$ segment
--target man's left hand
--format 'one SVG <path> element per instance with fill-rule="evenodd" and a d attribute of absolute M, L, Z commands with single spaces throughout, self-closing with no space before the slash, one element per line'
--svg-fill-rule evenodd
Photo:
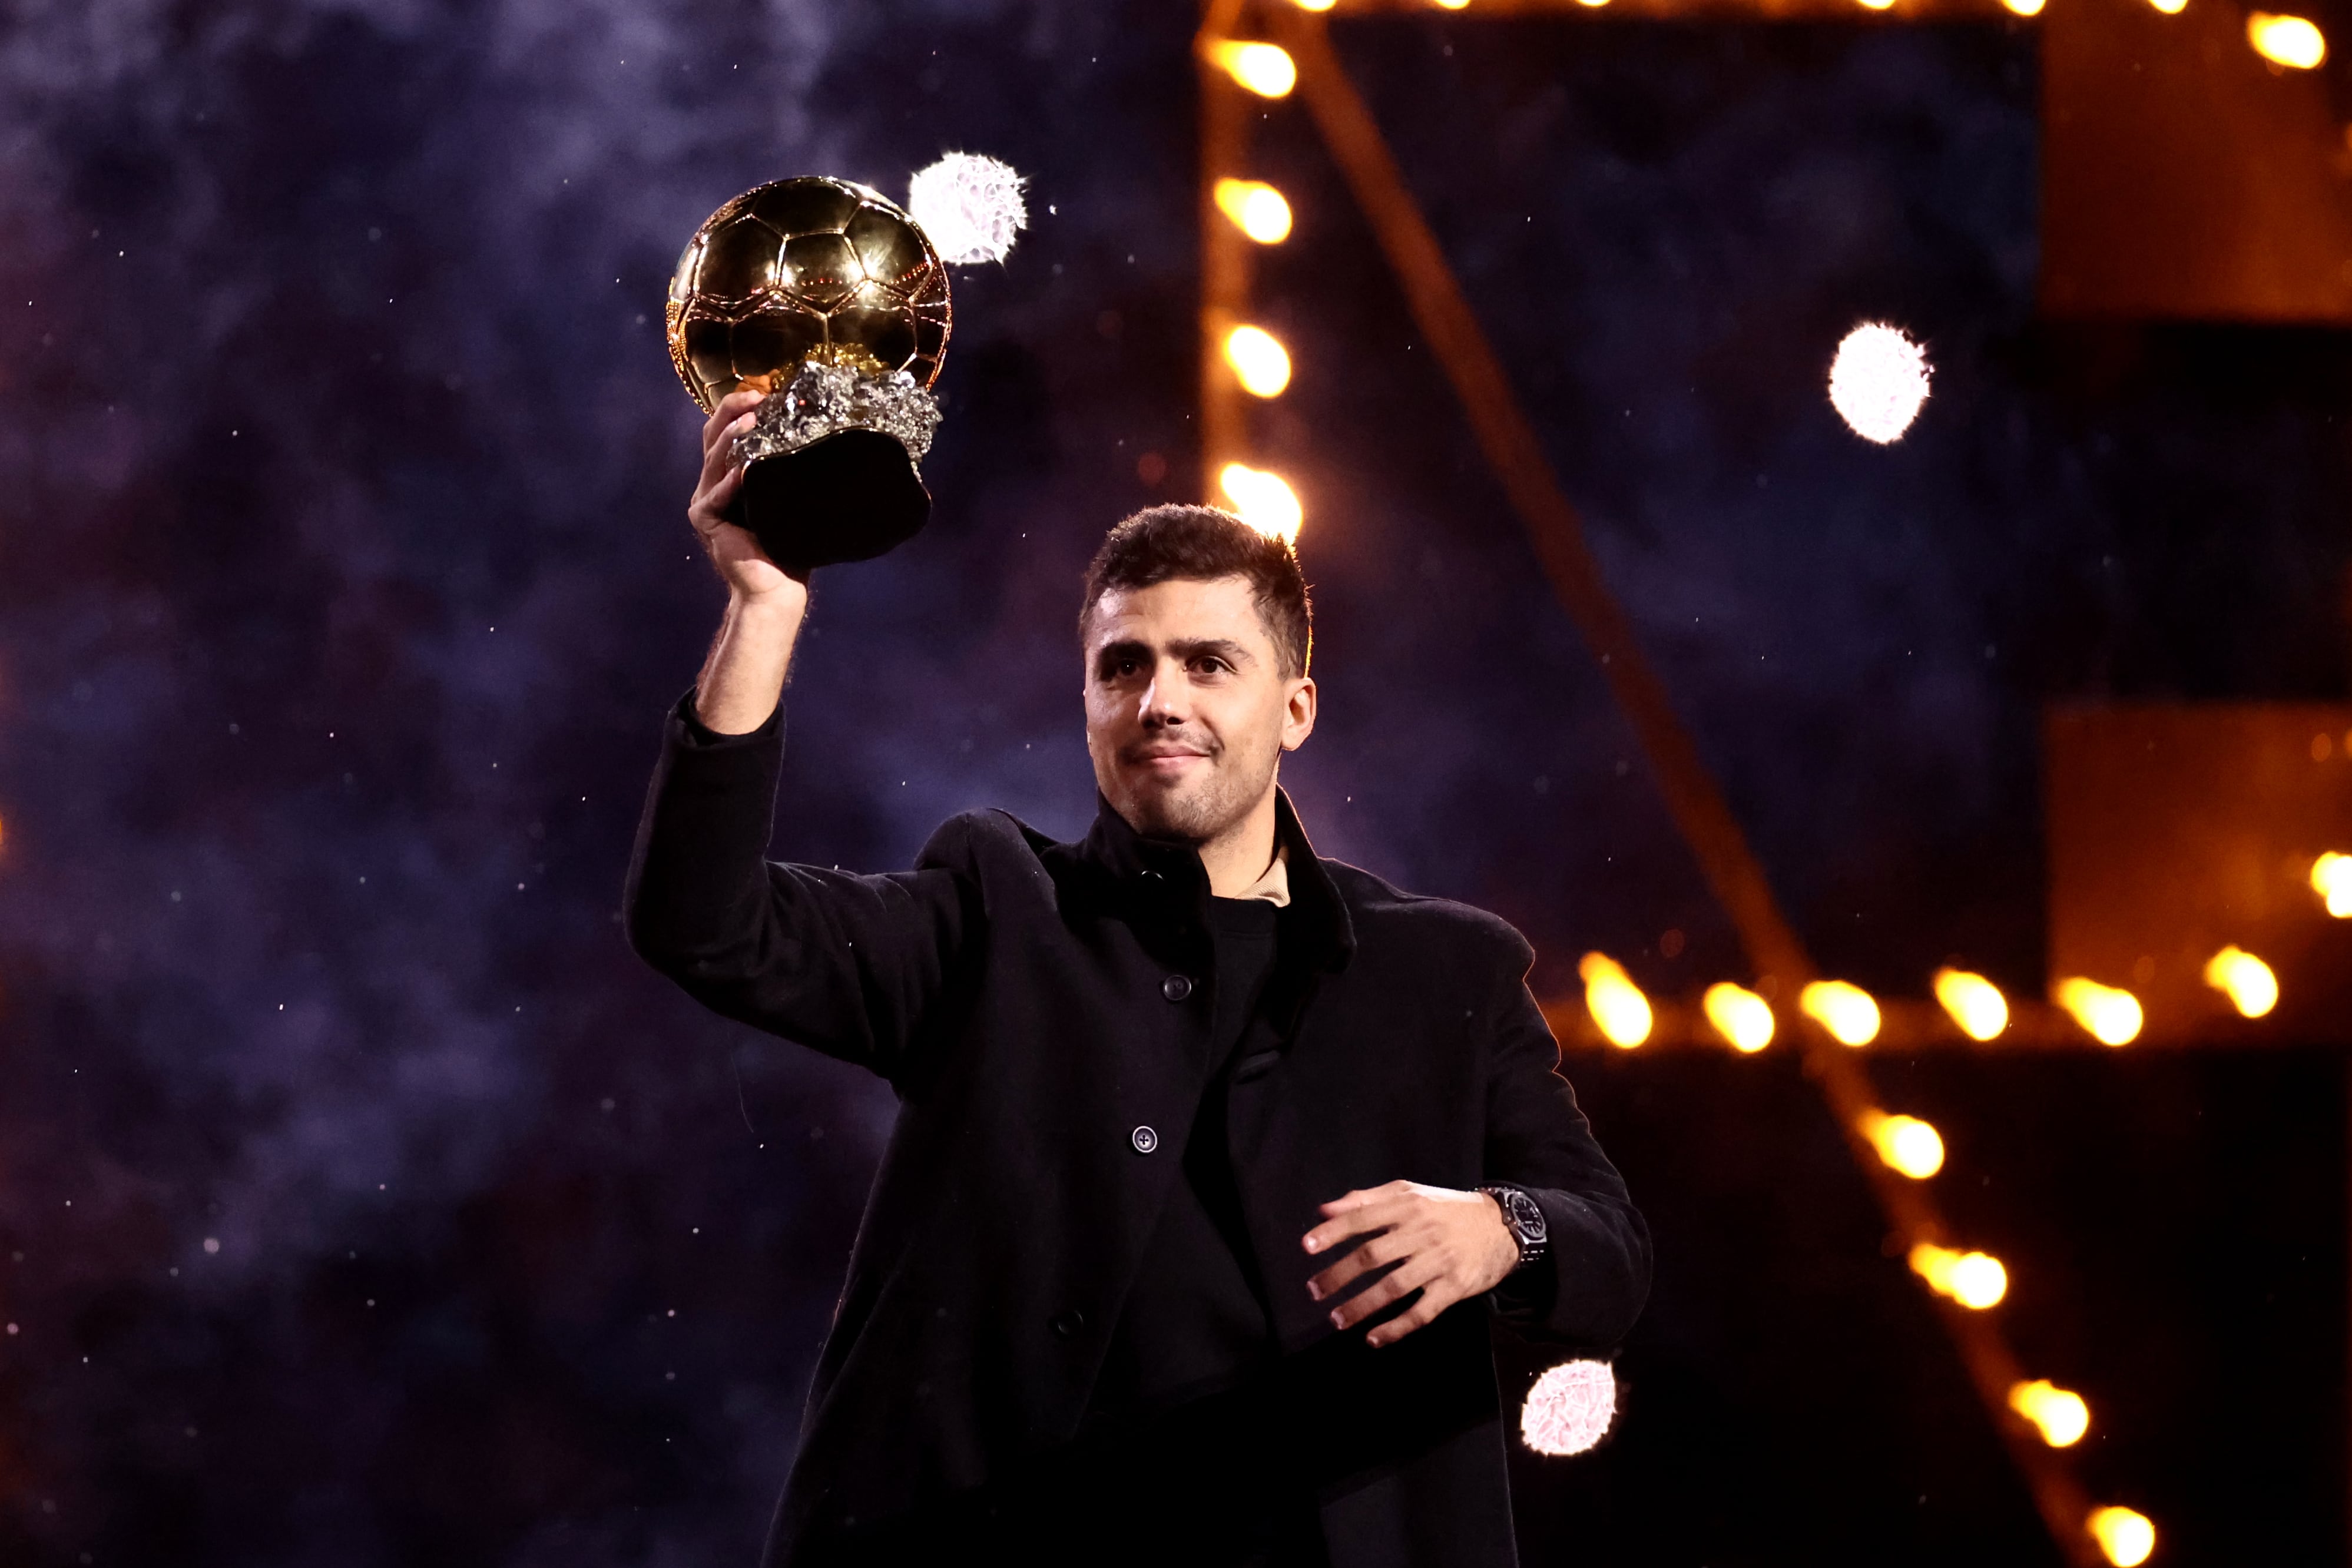
<path fill-rule="evenodd" d="M 1388 1344 L 1432 1321 L 1448 1307 L 1498 1285 L 1517 1266 L 1518 1248 L 1496 1202 L 1485 1193 L 1450 1189 L 1400 1180 L 1370 1189 L 1356 1190 L 1318 1207 L 1326 1220 L 1304 1235 L 1302 1248 L 1310 1254 L 1327 1253 L 1353 1238 L 1366 1238 L 1344 1257 L 1308 1281 L 1309 1294 L 1318 1301 L 1337 1295 L 1360 1276 L 1393 1265 L 1386 1274 L 1334 1309 L 1330 1315 L 1336 1326 L 1346 1329 L 1417 1290 L 1423 1293 L 1410 1309 L 1368 1333 L 1368 1345 Z"/>

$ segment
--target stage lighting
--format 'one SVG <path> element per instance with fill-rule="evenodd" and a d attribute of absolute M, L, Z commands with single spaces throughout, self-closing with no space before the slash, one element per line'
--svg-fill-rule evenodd
<path fill-rule="evenodd" d="M 1219 473 L 1219 484 L 1241 520 L 1266 536 L 1295 546 L 1303 520 L 1303 508 L 1294 491 L 1279 476 L 1238 463 L 1228 463 Z"/>
<path fill-rule="evenodd" d="M 2006 1292 L 2006 1270 L 1997 1259 L 1979 1251 L 1962 1252 L 1923 1241 L 1910 1249 L 1908 1263 L 1935 1291 L 1972 1310 L 1987 1310 L 2002 1300 Z"/>
<path fill-rule="evenodd" d="M 1592 951 L 1580 959 L 1578 971 L 1586 987 L 1585 998 L 1590 1013 L 1604 1037 L 1621 1049 L 1633 1049 L 1645 1042 L 1653 1027 L 1653 1011 L 1646 998 L 1620 965 L 1605 956 Z"/>
<path fill-rule="evenodd" d="M 2157 1537 L 2152 1522 L 2135 1511 L 2115 1505 L 2095 1510 L 2087 1520 L 2087 1528 L 2114 1568 L 2136 1568 L 2151 1555 Z"/>
<path fill-rule="evenodd" d="M 2013 1410 L 2038 1427 L 2045 1442 L 2057 1448 L 2072 1446 L 2085 1434 L 2089 1421 L 2088 1406 L 2080 1396 L 2041 1379 L 2015 1384 L 2009 1392 L 2009 1403 Z"/>
<path fill-rule="evenodd" d="M 1885 444 L 1898 440 L 1911 426 L 1928 393 L 1930 371 L 1922 349 L 1896 327 L 1868 321 L 1853 329 L 1840 344 L 1830 371 L 1829 394 L 1832 406 L 1856 434 L 1875 444 Z"/>
<path fill-rule="evenodd" d="M 1337 0 L 1292 0 L 1299 9 L 1316 13 L 1328 12 L 1333 8 Z"/>
<path fill-rule="evenodd" d="M 2138 1000 L 2127 990 L 2107 987 L 2083 977 L 2070 977 L 2060 980 L 2053 988 L 2054 998 L 2084 1030 L 2105 1045 L 2120 1047 L 2137 1038 L 2145 1019 Z"/>
<path fill-rule="evenodd" d="M 2178 15 L 2185 9 L 2188 0 L 2149 0 L 2149 4 L 2160 12 L 2167 15 Z"/>
<path fill-rule="evenodd" d="M 1243 88 L 1267 99 L 1287 96 L 1296 86 L 1297 71 L 1291 57 L 1282 47 L 1269 43 L 1219 40 L 1209 45 L 1210 58 Z"/>
<path fill-rule="evenodd" d="M 1769 1044 L 1775 1030 L 1775 1019 L 1769 1003 L 1760 996 L 1732 983 L 1723 982 L 1709 986 L 1702 998 L 1703 1010 L 1711 1024 L 1734 1049 L 1747 1054 L 1760 1051 Z"/>
<path fill-rule="evenodd" d="M 1278 244 L 1288 236 L 1294 222 L 1289 205 L 1278 190 L 1264 182 L 1221 178 L 1214 183 L 1213 198 L 1217 206 L 1247 237 L 1261 245 Z"/>
<path fill-rule="evenodd" d="M 2017 16 L 2030 17 L 2039 15 L 2044 7 L 2044 0 L 2001 0 L 2004 7 Z"/>
<path fill-rule="evenodd" d="M 1291 376 L 1291 362 L 1286 349 L 1273 335 L 1254 325 L 1234 327 L 1224 340 L 1223 354 L 1244 390 L 1257 397 L 1269 399 L 1279 395 L 1286 387 Z"/>
<path fill-rule="evenodd" d="M 2004 1032 L 2009 1021 L 2009 1009 L 2000 989 L 1982 976 L 1947 967 L 1937 971 L 1932 983 L 1937 998 L 1961 1030 L 1974 1040 L 1986 1043 Z"/>
<path fill-rule="evenodd" d="M 1617 1388 L 1612 1367 L 1604 1362 L 1581 1359 L 1563 1363 L 1546 1371 L 1534 1384 L 1524 1401 L 1520 1423 L 1522 1442 L 1532 1451 L 1551 1456 L 1573 1455 L 1590 1450 L 1607 1434 L 1615 1412 Z"/>
<path fill-rule="evenodd" d="M 2352 918 L 2352 856 L 2334 852 L 2321 853 L 2314 863 L 2310 874 L 2311 886 L 2325 898 L 2327 914 L 2337 918 Z"/>
<path fill-rule="evenodd" d="M 2326 50 L 2324 36 L 2315 24 L 2300 16 L 2273 15 L 2256 11 L 2248 15 L 2247 34 L 2252 47 L 2266 59 L 2282 67 L 2298 69 L 2312 69 L 2325 61 Z"/>
<path fill-rule="evenodd" d="M 2223 992 L 2240 1015 L 2251 1019 L 2265 1016 L 2274 1009 L 2280 995 L 2275 975 L 2263 960 L 2233 946 L 2225 946 L 2210 960 L 2203 973 L 2207 984 Z"/>
<path fill-rule="evenodd" d="M 1869 1044 L 1879 1032 L 1881 1022 L 1879 1009 L 1868 993 L 1849 983 L 1838 979 L 1807 983 L 1800 994 L 1800 1009 L 1819 1022 L 1832 1038 L 1848 1046 L 1858 1047 Z"/>
<path fill-rule="evenodd" d="M 1441 8 L 1451 10 L 1462 10 L 1468 6 L 1470 0 L 1433 0 Z"/>
<path fill-rule="evenodd" d="M 1886 1166 L 1913 1179 L 1925 1180 L 1937 1174 L 1945 1161 L 1943 1140 L 1930 1123 L 1906 1115 L 1889 1115 L 1872 1108 L 1864 1112 L 1860 1128 Z"/>

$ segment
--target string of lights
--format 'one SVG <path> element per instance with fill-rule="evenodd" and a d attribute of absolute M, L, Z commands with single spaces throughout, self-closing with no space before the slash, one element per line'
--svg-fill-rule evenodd
<path fill-rule="evenodd" d="M 1759 1052 L 1789 1040 L 1837 1115 L 1914 1270 L 1932 1295 L 2053 1537 L 2071 1563 L 2134 1568 L 2155 1551 L 2155 1523 L 2127 1506 L 2095 1505 L 2056 1456 L 2089 1431 L 2091 1408 L 2082 1395 L 2025 1374 L 1987 1315 L 2008 1296 L 2008 1267 L 1987 1252 L 1948 1244 L 1947 1228 L 1923 1187 L 1947 1163 L 1942 1135 L 1924 1119 L 1882 1108 L 1858 1058 L 1868 1049 L 2124 1048 L 2142 1039 L 2146 1013 L 2130 990 L 2081 975 L 2059 977 L 2047 1005 L 2011 999 L 1988 977 L 1951 967 L 1932 977 L 1933 1003 L 1882 1001 L 1853 983 L 1816 974 L 1581 542 L 1581 529 L 1376 127 L 1328 46 L 1322 14 L 1434 9 L 1503 16 L 1596 10 L 1694 14 L 1670 0 L 1265 0 L 1267 38 L 1242 37 L 1249 0 L 1208 0 L 1197 47 L 1202 89 L 1203 484 L 1264 532 L 1295 541 L 1306 509 L 1287 479 L 1251 461 L 1248 405 L 1282 396 L 1293 376 L 1288 348 L 1250 316 L 1250 251 L 1287 241 L 1296 217 L 1283 193 L 1247 173 L 1248 125 L 1268 102 L 1300 94 L 1381 241 L 1507 492 L 1528 524 L 1548 570 L 1633 722 L 1675 814 L 1762 977 L 1753 988 L 1727 979 L 1707 987 L 1696 1006 L 1651 999 L 1617 960 L 1595 952 L 1580 960 L 1581 1004 L 1546 1008 L 1562 1041 L 1631 1051 L 1654 1044 Z M 1831 396 L 1859 434 L 1881 443 L 1899 439 L 1926 395 L 1927 369 L 1914 344 L 1893 329 L 1866 323 L 1841 349 L 1867 360 Z M 1575 1362 L 1539 1381 L 1522 1414 L 1523 1437 L 1542 1452 L 1581 1452 L 1607 1427 L 1591 1417 L 1608 1369 Z M 2265 1018 L 2278 1002 L 2277 977 L 2262 958 L 2232 944 L 2211 956 L 2203 978 L 2244 1019 Z M 2252 12 L 2246 22 L 2248 45 L 2276 69 L 2312 69 L 2326 59 L 2325 36 L 2306 18 Z M 2329 852 L 2313 864 L 2309 882 L 2330 916 L 2352 918 L 2352 855 Z M 1990 5 L 1944 0 L 1851 0 L 1862 11 L 1913 16 L 1996 14 Z M 1853 15 L 1841 4 L 1759 0 L 1735 8 L 1745 16 Z M 2032 17 L 2045 0 L 1999 0 L 2000 12 Z M 2157 11 L 2177 15 L 2188 0 L 2149 0 Z"/>

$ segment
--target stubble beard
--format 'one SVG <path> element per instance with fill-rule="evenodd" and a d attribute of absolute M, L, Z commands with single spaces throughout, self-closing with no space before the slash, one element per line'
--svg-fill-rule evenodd
<path fill-rule="evenodd" d="M 1230 751 L 1221 751 L 1205 778 L 1180 789 L 1142 789 L 1129 791 L 1128 815 L 1130 825 L 1143 836 L 1178 841 L 1198 846 L 1213 841 L 1247 817 L 1273 779 L 1272 762 L 1261 770 L 1238 768 Z M 1244 770 L 1258 775 L 1254 778 L 1242 777 Z"/>

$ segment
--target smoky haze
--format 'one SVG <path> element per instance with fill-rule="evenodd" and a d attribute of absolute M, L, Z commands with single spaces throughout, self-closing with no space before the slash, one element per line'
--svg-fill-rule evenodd
<path fill-rule="evenodd" d="M 1 1559 L 29 1563 L 711 1564 L 753 1556 L 891 1105 L 859 1076 L 702 1016 L 628 956 L 615 904 L 662 713 L 690 680 L 719 601 L 681 518 L 700 422 L 667 368 L 659 307 L 677 248 L 719 201 L 763 179 L 823 171 L 903 194 L 908 173 L 951 147 L 990 152 L 1028 173 L 1032 230 L 1004 264 L 960 271 L 929 530 L 887 560 L 824 574 L 793 692 L 779 853 L 871 870 L 903 865 L 942 816 L 984 803 L 1073 836 L 1091 813 L 1072 626 L 1077 574 L 1104 526 L 1139 505 L 1195 495 L 1191 16 L 1166 5 L 323 1 L 26 4 L 0 39 L 0 896 Z M 1548 441 L 1604 564 L 1813 948 L 1832 969 L 1908 994 L 1948 955 L 2030 989 L 2042 978 L 2033 725 L 2053 695 L 2336 695 L 2342 686 L 2341 350 L 2305 338 L 2069 333 L 2034 324 L 2034 101 L 2031 45 L 1999 29 L 1458 27 L 1420 19 L 1358 25 L 1345 47 Z M 1487 904 L 1528 930 L 1547 991 L 1599 946 L 1670 992 L 1745 969 L 1340 187 L 1292 109 L 1274 109 L 1256 156 L 1300 215 L 1257 290 L 1299 373 L 1259 436 L 1306 498 L 1324 720 L 1287 778 L 1320 847 L 1412 887 Z M 1612 1065 L 1587 1095 L 1646 1202 L 1707 1211 L 1695 1115 L 1790 1126 L 1828 1211 L 1861 1202 L 1790 1084 L 1761 1110 L 1701 1087 L 1672 1113 Z M 1936 389 L 1911 435 L 1885 450 L 1853 438 L 1822 395 L 1837 339 L 1859 319 L 1897 320 L 1927 343 Z M 1991 1546 L 2034 1537 L 1989 1439 L 1920 1427 L 1863 1466 L 1858 1508 L 1952 1542 L 1907 1512 L 1914 1472 L 1963 1477 Z M 1650 1352 L 1661 1412 L 1749 1364 L 1713 1327 L 1718 1281 L 1668 1269 Z M 1863 1220 L 1800 1244 L 1791 1270 L 1871 1267 L 1876 1241 Z M 1900 1284 L 1864 1309 L 1905 1317 L 1882 1349 L 1942 1354 Z M 2186 1356 L 2205 1319 L 2147 1330 Z M 1710 1243 L 1668 1226 L 1661 1259 Z M 1990 1092 L 1948 1084 L 1957 1117 Z"/>

